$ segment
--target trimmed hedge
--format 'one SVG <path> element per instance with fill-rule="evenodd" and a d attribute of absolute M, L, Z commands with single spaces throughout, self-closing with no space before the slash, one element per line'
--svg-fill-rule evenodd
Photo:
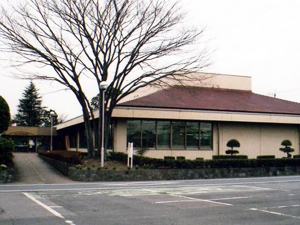
<path fill-rule="evenodd" d="M 275 159 L 275 155 L 259 155 L 261 156 L 257 156 L 257 159 Z"/>
<path fill-rule="evenodd" d="M 300 158 L 292 158 L 274 159 L 241 159 L 237 157 L 233 157 L 225 159 L 221 157 L 221 159 L 203 160 L 168 160 L 153 158 L 143 157 L 134 155 L 133 159 L 133 163 L 140 166 L 142 168 L 154 168 L 152 169 L 163 168 L 191 169 L 214 168 L 244 168 L 267 167 L 275 167 L 296 166 L 300 166 Z M 127 161 L 127 155 L 123 153 L 117 152 L 111 152 L 109 156 L 112 160 L 119 161 L 126 163 Z"/>
<path fill-rule="evenodd" d="M 185 160 L 185 157 L 183 156 L 177 156 L 176 159 L 179 160 Z"/>
<path fill-rule="evenodd" d="M 164 160 L 175 160 L 175 157 L 171 156 L 166 156 L 165 155 Z"/>
<path fill-rule="evenodd" d="M 50 152 L 39 152 L 39 155 L 49 158 L 64 162 L 71 164 L 81 164 L 81 159 L 86 156 L 87 156 L 87 153 L 78 152 L 70 151 L 52 151 Z"/>
<path fill-rule="evenodd" d="M 248 156 L 246 155 L 214 155 L 213 158 L 214 159 L 218 160 L 221 159 L 248 159 Z"/>

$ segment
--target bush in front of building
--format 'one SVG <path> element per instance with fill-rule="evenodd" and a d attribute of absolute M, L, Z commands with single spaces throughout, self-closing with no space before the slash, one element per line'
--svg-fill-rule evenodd
<path fill-rule="evenodd" d="M 258 158 L 256 159 L 275 159 L 275 155 L 260 155 L 256 157 Z"/>
<path fill-rule="evenodd" d="M 246 155 L 215 155 L 214 154 L 213 159 L 218 160 L 223 160 L 227 159 L 225 160 L 236 159 L 248 159 L 248 156 Z"/>
<path fill-rule="evenodd" d="M 134 154 L 133 160 L 133 164 L 138 166 L 142 169 L 194 169 L 217 168 L 245 168 L 268 167 L 284 167 L 289 166 L 291 167 L 300 166 L 300 154 L 298 158 L 277 158 L 279 159 L 271 158 L 267 159 L 263 157 L 259 159 L 250 159 L 245 155 L 237 155 L 232 158 L 232 157 L 228 155 L 218 156 L 213 156 L 213 159 L 209 160 L 168 160 L 155 158 L 143 157 Z M 111 152 L 109 156 L 112 160 L 119 161 L 126 163 L 127 161 L 127 155 L 123 153 L 117 152 Z"/>
<path fill-rule="evenodd" d="M 173 156 L 166 156 L 165 155 L 164 160 L 175 160 L 175 157 Z"/>
<path fill-rule="evenodd" d="M 49 151 L 47 152 L 39 152 L 39 155 L 49 158 L 64 162 L 72 164 L 81 164 L 81 159 L 86 156 L 87 156 L 87 153 L 78 152 L 72 151 Z"/>
<path fill-rule="evenodd" d="M 292 146 L 292 142 L 290 140 L 286 139 L 287 140 L 283 140 L 281 144 L 281 145 L 285 147 L 281 148 L 279 148 L 279 150 L 287 154 L 287 158 L 291 158 L 291 154 L 289 153 L 294 152 L 294 149 L 289 146 Z"/>
<path fill-rule="evenodd" d="M 225 153 L 230 155 L 232 156 L 238 154 L 239 152 L 238 150 L 232 149 L 235 147 L 240 147 L 240 145 L 239 141 L 235 139 L 232 139 L 228 141 L 226 146 L 231 148 L 231 149 L 225 151 Z"/>
<path fill-rule="evenodd" d="M 10 166 L 11 166 L 13 162 L 12 161 L 13 157 L 12 153 L 14 148 L 14 144 L 13 141 L 5 138 L 0 137 L 0 164 L 4 164 Z"/>

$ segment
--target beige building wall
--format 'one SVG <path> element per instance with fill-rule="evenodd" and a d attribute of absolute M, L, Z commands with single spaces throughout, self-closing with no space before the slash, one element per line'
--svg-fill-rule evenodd
<path fill-rule="evenodd" d="M 226 146 L 227 142 L 231 139 L 236 139 L 241 143 L 241 147 L 237 149 L 241 154 L 246 155 L 250 158 L 255 158 L 259 155 L 274 155 L 278 158 L 284 157 L 287 155 L 280 151 L 281 143 L 284 139 L 289 139 L 292 143 L 295 150 L 294 154 L 299 154 L 299 127 L 296 125 L 270 124 L 243 123 L 221 123 L 220 128 L 220 154 L 225 154 L 225 152 L 228 148 Z"/>
<path fill-rule="evenodd" d="M 164 156 L 184 156 L 188 159 L 195 159 L 199 157 L 207 159 L 211 159 L 213 155 L 226 155 L 225 151 L 229 148 L 225 146 L 230 139 L 236 139 L 240 142 L 241 147 L 236 149 L 243 155 L 247 155 L 250 158 L 255 158 L 259 155 L 274 155 L 278 158 L 286 157 L 286 154 L 280 151 L 281 143 L 284 139 L 288 139 L 292 142 L 292 146 L 295 150 L 293 154 L 300 154 L 299 147 L 299 141 L 300 137 L 298 125 L 270 124 L 246 123 L 231 123 L 225 122 L 223 123 L 215 123 L 213 127 L 213 150 L 188 150 L 184 149 L 180 150 L 158 150 L 154 149 L 146 152 L 145 156 L 157 158 L 164 158 Z M 126 120 L 119 120 L 116 124 L 114 143 L 114 150 L 118 152 L 122 152 L 126 153 L 127 145 L 126 141 L 127 139 L 127 124 Z"/>
<path fill-rule="evenodd" d="M 173 150 L 167 149 L 168 150 L 158 149 L 149 149 L 144 156 L 156 158 L 164 158 L 164 156 L 175 156 L 173 157 L 181 156 L 185 156 L 187 160 L 188 159 L 195 159 L 200 157 L 207 159 L 211 159 L 213 154 L 217 154 L 215 150 L 188 150 L 184 149 L 180 150 L 180 149 Z M 126 153 L 127 147 L 127 124 L 126 120 L 117 120 L 115 129 L 116 127 L 114 134 L 114 151 L 118 152 L 122 152 Z M 217 133 L 215 131 L 214 134 L 214 138 L 213 136 L 214 145 L 215 147 L 217 141 L 216 137 Z"/>

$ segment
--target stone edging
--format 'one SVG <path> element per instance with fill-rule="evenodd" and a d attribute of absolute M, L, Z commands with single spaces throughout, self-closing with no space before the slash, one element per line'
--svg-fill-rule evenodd
<path fill-rule="evenodd" d="M 0 183 L 10 183 L 14 181 L 15 181 L 15 169 L 13 168 L 8 168 L 4 170 L 0 170 Z"/>
<path fill-rule="evenodd" d="M 73 180 L 89 182 L 87 181 L 138 181 L 161 180 L 173 180 L 196 179 L 228 178 L 247 177 L 281 176 L 296 175 L 300 175 L 300 167 L 273 167 L 267 168 L 263 167 L 259 168 L 220 168 L 198 169 L 150 169 L 128 170 L 101 170 L 97 171 L 89 170 L 82 170 L 71 167 L 69 168 L 68 177 Z"/>
<path fill-rule="evenodd" d="M 72 167 L 74 165 L 42 156 L 39 156 L 45 161 L 64 175 L 75 181 L 82 181 L 86 182 L 95 181 L 139 181 L 162 180 L 173 180 L 196 179 L 230 178 L 247 177 L 256 177 L 279 176 L 300 175 L 300 167 L 268 167 L 246 168 L 217 168 L 195 169 L 154 169 L 110 170 L 83 170 Z"/>

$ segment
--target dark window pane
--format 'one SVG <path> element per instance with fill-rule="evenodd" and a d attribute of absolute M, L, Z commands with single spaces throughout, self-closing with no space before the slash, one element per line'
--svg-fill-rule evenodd
<path fill-rule="evenodd" d="M 185 123 L 183 122 L 172 122 L 172 147 L 175 148 L 184 148 L 185 146 Z"/>
<path fill-rule="evenodd" d="M 81 128 L 83 129 L 80 129 L 79 134 L 80 135 L 79 140 L 79 148 L 87 148 L 87 140 L 86 136 L 85 129 Z"/>
<path fill-rule="evenodd" d="M 186 123 L 187 131 L 187 148 L 199 148 L 199 123 L 197 122 L 188 122 Z"/>
<path fill-rule="evenodd" d="M 155 129 L 155 125 L 156 125 L 155 121 L 142 121 L 142 147 L 145 148 L 154 148 L 155 146 L 155 139 L 156 141 L 155 134 L 156 134 Z"/>
<path fill-rule="evenodd" d="M 127 142 L 133 142 L 133 146 L 136 147 L 141 147 L 141 121 L 139 120 L 128 120 L 127 123 Z"/>
<path fill-rule="evenodd" d="M 71 148 L 77 148 L 77 133 L 75 132 L 71 132 L 73 133 L 70 133 L 69 137 L 70 145 Z"/>
<path fill-rule="evenodd" d="M 168 121 L 158 121 L 157 123 L 157 127 L 158 143 L 158 147 L 161 148 L 170 148 L 170 122 Z"/>
<path fill-rule="evenodd" d="M 113 149 L 113 138 L 114 124 L 113 124 L 109 126 L 108 133 L 107 148 L 109 149 Z"/>
<path fill-rule="evenodd" d="M 200 127 L 201 143 L 201 148 L 204 149 L 212 149 L 212 124 L 210 123 L 200 123 Z"/>

